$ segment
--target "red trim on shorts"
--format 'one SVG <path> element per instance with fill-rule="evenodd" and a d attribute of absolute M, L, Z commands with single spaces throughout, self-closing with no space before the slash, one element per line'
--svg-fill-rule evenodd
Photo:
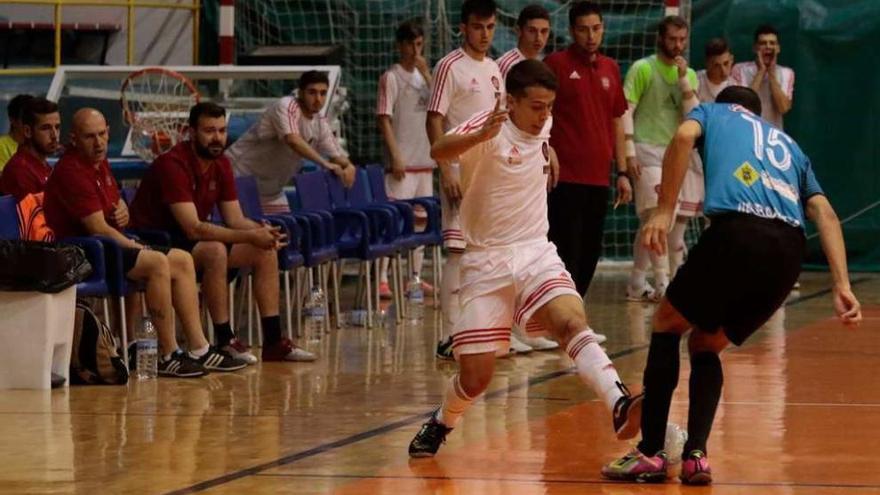
<path fill-rule="evenodd" d="M 576 289 L 574 285 L 569 279 L 561 278 L 554 278 L 543 283 L 527 297 L 525 302 L 522 307 L 515 313 L 514 320 L 519 323 L 525 314 L 547 293 L 554 289 L 561 288 L 567 288 Z"/>
<path fill-rule="evenodd" d="M 495 337 L 488 338 L 482 339 L 474 339 L 466 341 L 453 343 L 451 348 L 455 349 L 465 345 L 478 344 L 492 343 L 497 342 L 509 342 L 510 338 L 509 334 L 503 338 Z"/>

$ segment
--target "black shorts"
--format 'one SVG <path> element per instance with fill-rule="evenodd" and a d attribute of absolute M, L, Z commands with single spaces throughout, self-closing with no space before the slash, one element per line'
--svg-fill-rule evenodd
<path fill-rule="evenodd" d="M 135 266 L 139 255 L 142 250 L 141 249 L 127 248 L 122 248 L 122 273 L 127 275 Z M 166 255 L 167 255 L 171 248 L 166 246 L 151 246 L 150 249 L 161 252 Z"/>
<path fill-rule="evenodd" d="M 175 248 L 191 253 L 195 247 L 200 241 L 193 241 L 182 235 L 171 235 L 171 248 Z M 231 244 L 225 244 L 227 256 L 231 254 L 231 252 L 233 245 Z"/>
<path fill-rule="evenodd" d="M 666 294 L 669 301 L 691 324 L 703 331 L 714 333 L 721 327 L 732 344 L 740 345 L 769 319 L 785 300 L 799 276 L 805 252 L 805 237 L 802 229 L 791 226 L 779 220 L 772 220 L 739 213 L 712 216 L 710 226 L 701 236 L 670 285 Z"/>

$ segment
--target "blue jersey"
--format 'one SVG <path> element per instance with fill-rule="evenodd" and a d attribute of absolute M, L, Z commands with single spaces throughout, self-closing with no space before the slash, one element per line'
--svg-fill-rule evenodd
<path fill-rule="evenodd" d="M 809 197 L 823 192 L 813 172 L 809 159 L 791 137 L 741 106 L 732 104 L 704 103 L 692 110 L 686 118 L 701 124 L 704 140 L 705 214 L 709 216 L 731 212 L 739 212 L 766 218 L 780 219 L 791 225 L 803 228 L 805 220 L 803 205 Z"/>

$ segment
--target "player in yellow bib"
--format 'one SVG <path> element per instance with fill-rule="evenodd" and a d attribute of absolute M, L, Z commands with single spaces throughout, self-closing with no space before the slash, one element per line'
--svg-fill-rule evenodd
<path fill-rule="evenodd" d="M 626 131 L 628 168 L 635 175 L 635 195 L 636 209 L 641 225 L 657 205 L 663 155 L 684 115 L 699 103 L 696 93 L 698 86 L 696 74 L 682 55 L 688 43 L 689 26 L 683 18 L 669 15 L 658 25 L 657 54 L 636 61 L 627 72 L 624 83 L 624 92 L 630 108 L 624 116 L 624 126 Z M 697 154 L 693 152 L 689 171 L 679 199 L 676 222 L 669 235 L 669 257 L 650 253 L 635 241 L 634 246 L 634 262 L 627 290 L 627 299 L 634 301 L 657 301 L 662 297 L 669 282 L 669 278 L 681 263 L 684 255 L 684 237 L 688 218 L 700 213 L 704 193 L 703 188 L 702 167 Z M 654 288 L 646 281 L 646 273 L 650 265 L 654 270 Z"/>

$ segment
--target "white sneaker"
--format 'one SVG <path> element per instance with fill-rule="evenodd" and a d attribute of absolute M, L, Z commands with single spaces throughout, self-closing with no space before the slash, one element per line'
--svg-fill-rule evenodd
<path fill-rule="evenodd" d="M 243 361 L 250 365 L 255 364 L 259 361 L 256 356 L 250 352 L 247 346 L 236 339 L 232 339 L 228 344 L 221 349 L 227 353 L 233 358 L 237 360 Z"/>
<path fill-rule="evenodd" d="M 543 351 L 556 349 L 560 346 L 557 342 L 542 336 L 536 337 L 518 336 L 517 337 L 521 342 L 537 351 Z"/>
<path fill-rule="evenodd" d="M 658 285 L 654 292 L 651 302 L 660 302 L 663 298 L 667 289 L 667 285 Z"/>
<path fill-rule="evenodd" d="M 636 289 L 630 286 L 627 286 L 626 291 L 626 300 L 633 302 L 654 302 L 655 292 L 653 287 L 646 283 L 643 287 Z"/>
<path fill-rule="evenodd" d="M 284 358 L 285 361 L 300 362 L 314 362 L 317 358 L 315 354 L 298 347 L 293 347 L 288 354 Z"/>
<path fill-rule="evenodd" d="M 511 333 L 510 342 L 510 346 L 513 352 L 517 354 L 525 354 L 530 352 L 534 350 L 531 346 L 527 344 L 520 340 L 520 338 L 512 334 Z"/>

